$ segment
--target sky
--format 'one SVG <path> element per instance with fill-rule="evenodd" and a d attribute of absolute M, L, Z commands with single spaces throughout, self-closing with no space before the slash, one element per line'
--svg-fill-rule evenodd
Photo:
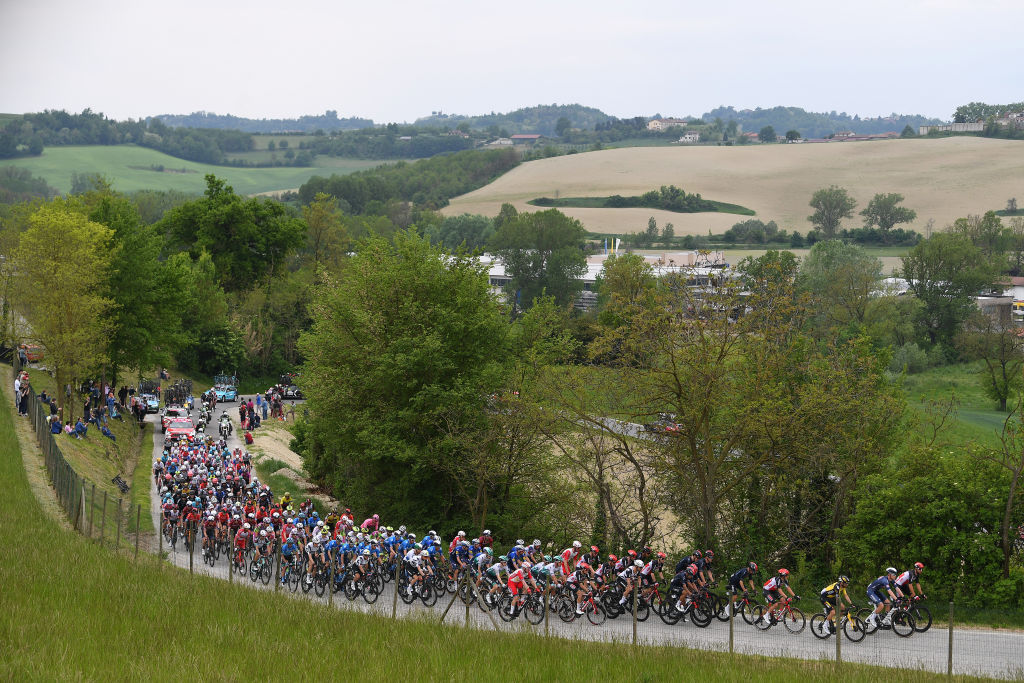
<path fill-rule="evenodd" d="M 620 0 L 520 0 L 515 2 L 375 0 L 206 1 L 97 0 L 0 0 L 0 113 L 22 113 L 47 109 L 91 110 L 119 119 L 204 111 L 255 118 L 289 118 L 337 109 L 338 115 L 370 118 L 378 123 L 411 121 L 435 111 L 469 115 L 506 111 L 539 104 L 584 104 L 618 117 L 699 115 L 723 104 L 741 109 L 782 105 L 862 115 L 917 114 L 949 119 L 957 106 L 972 101 L 1004 103 L 1024 101 L 1024 4 L 1018 0 L 870 0 L 842 3 L 803 0 L 627 3 Z"/>

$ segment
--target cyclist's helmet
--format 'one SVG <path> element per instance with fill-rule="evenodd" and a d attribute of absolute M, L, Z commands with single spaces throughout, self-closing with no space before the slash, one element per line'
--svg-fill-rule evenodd
<path fill-rule="evenodd" d="M 657 554 L 657 558 L 661 560 L 663 560 L 667 558 L 666 553 L 662 552 L 658 552 Z"/>
<path fill-rule="evenodd" d="M 535 539 L 533 542 L 533 546 L 539 548 L 541 545 L 541 540 L 539 539 Z"/>
<path fill-rule="evenodd" d="M 636 559 L 633 563 L 635 567 L 640 568 L 644 567 L 644 563 L 641 559 Z"/>
<path fill-rule="evenodd" d="M 460 530 L 457 535 L 459 536 L 457 537 L 463 538 L 466 536 L 466 532 L 462 530 Z"/>
<path fill-rule="evenodd" d="M 886 570 L 886 574 L 889 575 L 894 575 L 898 574 L 898 570 L 896 568 L 892 567 L 888 567 Z"/>
<path fill-rule="evenodd" d="M 367 557 L 371 554 L 369 550 L 368 549 L 364 549 L 362 553 L 362 555 Z"/>
<path fill-rule="evenodd" d="M 687 568 L 686 570 L 688 574 L 692 575 L 696 575 L 698 572 L 698 568 L 696 564 L 690 564 Z"/>
<path fill-rule="evenodd" d="M 778 575 L 784 577 L 785 577 L 789 575 L 789 573 L 788 569 L 782 568 L 781 567 L 778 571 Z"/>
<path fill-rule="evenodd" d="M 430 530 L 427 535 L 430 536 L 434 536 L 436 533 L 436 531 L 432 530 Z"/>
<path fill-rule="evenodd" d="M 608 562 L 614 563 L 618 561 L 618 558 L 613 554 L 609 554 L 607 558 Z"/>
<path fill-rule="evenodd" d="M 490 535 L 491 533 L 489 529 L 485 529 L 483 532 L 483 535 Z"/>
<path fill-rule="evenodd" d="M 508 559 L 506 555 L 502 555 L 498 558 L 500 562 L 507 562 Z"/>
<path fill-rule="evenodd" d="M 245 530 L 249 530 L 251 528 L 249 523 L 245 523 L 243 526 L 243 527 Z"/>
<path fill-rule="evenodd" d="M 516 545 L 521 547 L 525 545 L 525 541 L 522 539 L 517 539 L 516 544 Z"/>
<path fill-rule="evenodd" d="M 691 557 L 695 559 L 701 559 L 702 557 L 702 552 L 698 549 L 693 552 Z"/>
<path fill-rule="evenodd" d="M 545 555 L 544 557 L 544 561 L 548 563 L 552 562 L 554 560 L 553 559 L 551 555 Z"/>
<path fill-rule="evenodd" d="M 849 584 L 850 578 L 845 575 L 840 575 L 837 580 L 837 583 L 843 586 Z"/>
<path fill-rule="evenodd" d="M 596 545 L 592 545 L 590 548 L 591 552 L 595 553 L 595 554 L 599 553 L 599 549 Z"/>
<path fill-rule="evenodd" d="M 705 551 L 705 557 L 709 559 L 713 559 L 715 555 L 714 551 L 709 549 Z"/>
<path fill-rule="evenodd" d="M 589 571 L 591 568 L 589 564 L 585 562 L 581 562 L 583 563 L 580 563 L 579 568 Z"/>
<path fill-rule="evenodd" d="M 919 571 L 923 570 L 924 566 L 922 562 L 917 562 L 914 564 L 914 568 Z"/>
<path fill-rule="evenodd" d="M 415 540 L 416 538 L 416 534 L 411 532 L 409 534 L 408 532 L 407 538 L 410 540 Z"/>
<path fill-rule="evenodd" d="M 582 543 L 581 545 L 580 541 L 574 541 L 573 544 L 573 548 L 575 549 L 579 549 L 582 547 Z"/>
<path fill-rule="evenodd" d="M 635 550 L 631 549 L 627 551 L 627 556 L 632 559 L 636 558 L 637 554 Z"/>
<path fill-rule="evenodd" d="M 261 530 L 260 532 L 260 536 L 262 537 L 266 537 L 267 535 L 267 534 L 266 530 Z"/>
<path fill-rule="evenodd" d="M 532 565 L 529 561 L 523 561 L 521 565 L 523 569 L 530 569 Z"/>
<path fill-rule="evenodd" d="M 488 547 L 484 549 L 485 554 L 489 557 L 493 556 L 493 552 L 492 548 Z"/>

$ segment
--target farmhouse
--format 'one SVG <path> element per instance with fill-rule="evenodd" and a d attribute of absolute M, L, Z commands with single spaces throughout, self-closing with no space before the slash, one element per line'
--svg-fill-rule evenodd
<path fill-rule="evenodd" d="M 923 136 L 931 132 L 980 132 L 984 130 L 984 123 L 980 121 L 978 122 L 944 124 L 946 125 L 922 126 L 919 127 L 919 134 Z"/>
<path fill-rule="evenodd" d="M 678 142 L 685 144 L 694 144 L 699 142 L 699 134 L 691 131 L 685 134 L 679 138 Z"/>
<path fill-rule="evenodd" d="M 675 126 L 683 127 L 687 125 L 688 121 L 684 119 L 672 118 L 666 118 L 662 119 L 653 119 L 647 123 L 648 130 L 655 131 L 663 131 Z"/>
<path fill-rule="evenodd" d="M 517 134 L 511 136 L 512 144 L 535 144 L 542 136 L 538 134 Z"/>

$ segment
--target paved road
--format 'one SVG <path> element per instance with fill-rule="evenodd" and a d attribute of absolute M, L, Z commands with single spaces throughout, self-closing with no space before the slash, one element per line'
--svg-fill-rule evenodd
<path fill-rule="evenodd" d="M 843 640 L 842 660 L 886 666 L 917 669 L 943 673 L 947 670 L 949 631 L 934 625 L 928 632 L 903 639 L 890 632 L 879 632 L 856 644 Z M 954 673 L 1013 679 L 1024 679 L 1024 633 L 955 628 L 953 633 Z M 801 634 L 789 634 L 780 624 L 764 633 L 740 621 L 733 623 L 734 650 L 743 653 L 834 661 L 836 654 L 835 639 L 821 641 L 811 635 L 809 624 Z M 723 651 L 729 650 L 729 624 L 714 620 L 708 628 L 698 628 L 688 623 L 668 626 L 653 614 L 647 621 L 637 625 L 638 641 L 645 644 L 678 646 Z M 596 627 L 583 620 L 565 625 L 552 614 L 547 627 L 552 636 L 584 640 L 630 642 L 633 634 L 633 623 L 625 615 Z M 334 596 L 333 605 L 339 609 L 353 609 L 390 617 L 395 603 L 393 585 L 389 583 L 376 603 L 368 606 L 361 598 L 349 603 L 341 594 Z M 468 611 L 460 602 L 455 602 L 445 622 L 461 624 L 467 621 L 476 628 L 493 629 L 492 621 L 475 606 Z M 408 606 L 398 599 L 395 611 L 397 616 L 428 613 L 438 619 L 451 598 L 449 594 L 440 598 L 434 607 L 428 608 L 417 602 Z M 197 553 L 193 559 L 193 571 L 228 580 L 227 563 L 223 556 L 213 569 L 203 563 Z M 180 542 L 175 552 L 169 552 L 168 560 L 180 568 L 189 569 L 189 556 Z M 508 625 L 494 617 L 499 630 L 534 629 L 544 634 L 544 624 L 534 628 L 520 618 Z M 150 415 L 146 421 L 156 422 L 153 456 L 158 458 L 164 446 L 158 416 Z M 151 484 L 151 498 L 154 527 L 159 528 L 159 503 L 156 488 Z M 268 587 L 234 575 L 234 583 L 247 588 L 274 590 L 274 581 Z M 298 591 L 295 597 L 326 603 L 329 599 Z M 800 605 L 809 615 L 817 610 L 815 600 L 805 599 Z M 229 448 L 241 445 L 236 431 L 229 440 Z M 217 417 L 224 406 L 231 416 L 237 404 L 217 407 Z M 640 427 L 628 424 L 627 429 Z"/>

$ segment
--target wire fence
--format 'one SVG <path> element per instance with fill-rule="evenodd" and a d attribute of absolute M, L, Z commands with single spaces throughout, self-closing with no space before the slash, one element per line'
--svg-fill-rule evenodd
<path fill-rule="evenodd" d="M 863 626 L 866 615 L 850 609 L 839 616 L 838 636 L 832 633 L 816 600 L 807 599 L 782 607 L 777 614 L 769 614 L 762 600 L 716 593 L 713 608 L 685 611 L 681 616 L 668 606 L 667 597 L 659 591 L 640 598 L 634 590 L 623 604 L 598 597 L 583 601 L 583 614 L 577 614 L 575 595 L 565 600 L 551 590 L 532 595 L 520 609 L 502 611 L 472 579 L 436 581 L 427 589 L 395 589 L 404 582 L 400 568 L 391 564 L 382 570 L 379 590 L 357 589 L 343 568 L 336 575 L 334 562 L 315 578 L 305 572 L 305 562 L 290 565 L 281 558 L 280 543 L 271 559 L 254 562 L 250 554 L 237 561 L 228 550 L 204 552 L 198 529 L 185 527 L 184 535 L 140 532 L 142 514 L 151 515 L 159 529 L 156 508 L 129 505 L 121 495 L 115 498 L 78 473 L 67 460 L 48 430 L 47 413 L 32 391 L 29 415 L 61 508 L 77 531 L 107 547 L 151 554 L 195 575 L 207 575 L 239 585 L 392 619 L 419 618 L 454 625 L 504 632 L 530 631 L 548 637 L 627 643 L 637 646 L 673 646 L 732 653 L 868 664 L 949 674 L 1024 680 L 1024 631 L 983 628 L 959 622 L 955 604 L 915 604 L 909 617 L 894 615 L 889 625 L 875 629 Z"/>

